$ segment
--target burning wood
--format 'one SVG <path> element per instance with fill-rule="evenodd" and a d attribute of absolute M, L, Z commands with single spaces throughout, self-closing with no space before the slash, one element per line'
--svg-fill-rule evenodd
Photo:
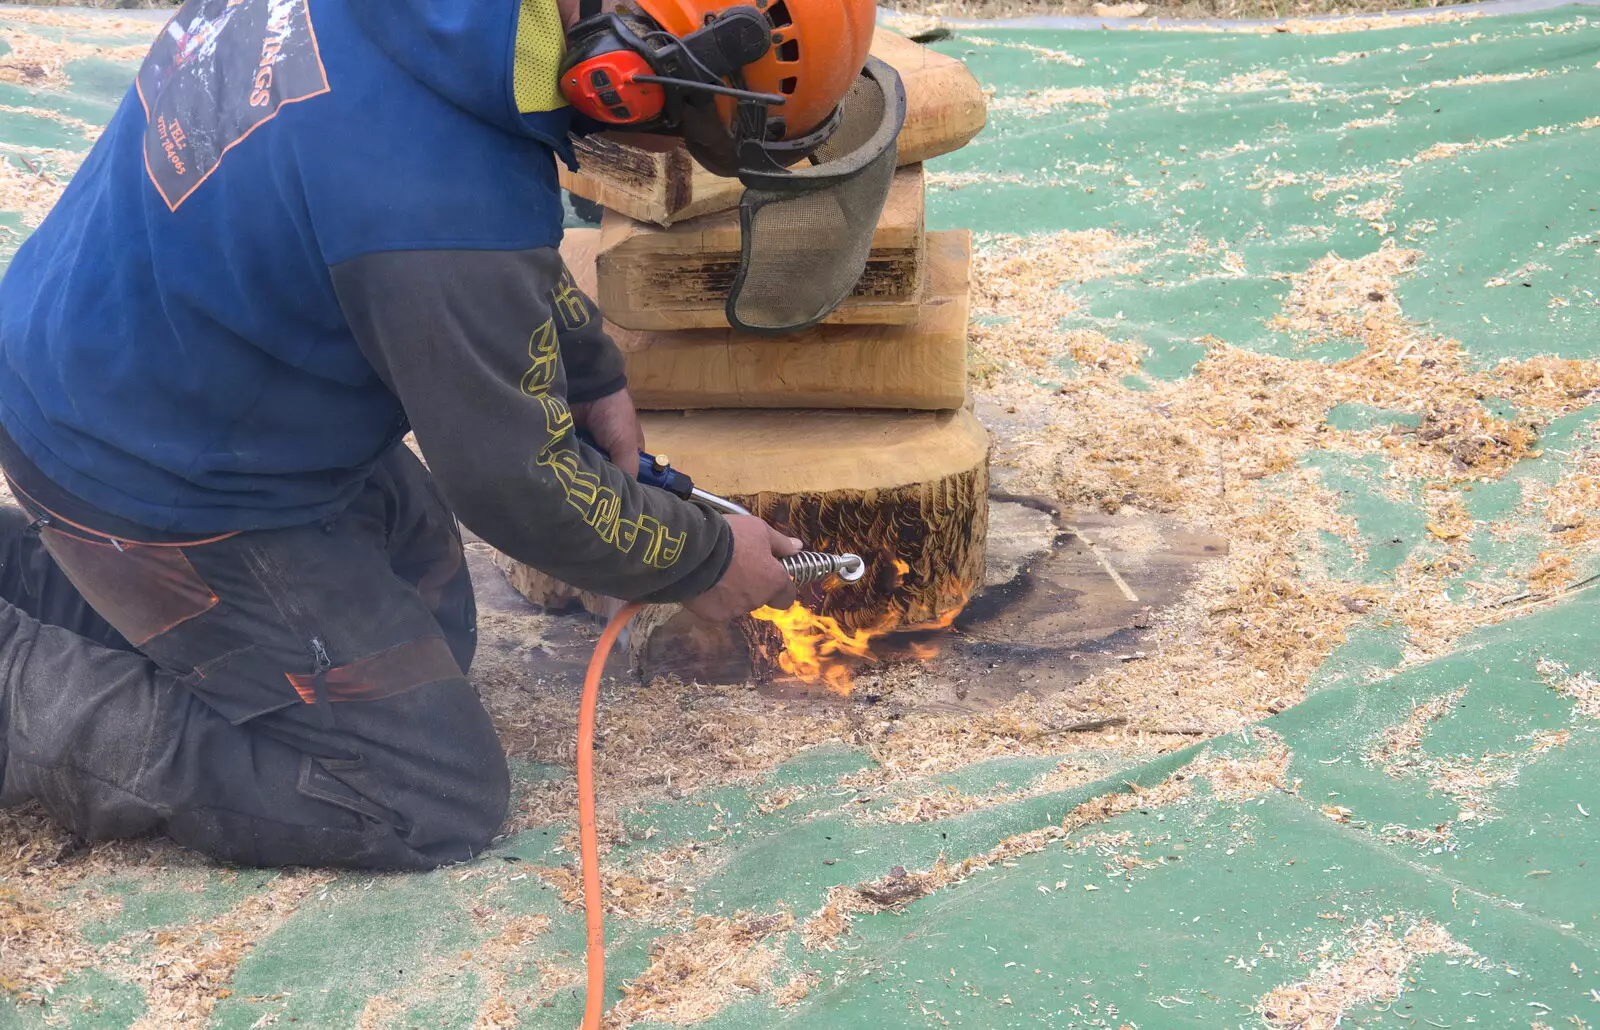
<path fill-rule="evenodd" d="M 966 604 L 964 591 L 959 601 L 933 621 L 913 626 L 903 625 L 897 614 L 889 613 L 872 626 L 847 631 L 836 619 L 809 611 L 799 600 L 782 612 L 767 606 L 752 613 L 750 618 L 773 628 L 782 636 L 775 653 L 770 649 L 760 650 L 763 657 L 777 665 L 785 675 L 804 683 L 822 683 L 836 693 L 849 694 L 854 686 L 854 669 L 863 662 L 872 663 L 891 658 L 931 659 L 939 653 L 938 645 L 916 640 L 907 640 L 904 647 L 873 649 L 873 642 L 892 634 L 935 631 L 949 628 Z M 905 566 L 905 562 L 895 561 L 895 566 Z"/>
<path fill-rule="evenodd" d="M 802 590 L 798 604 L 784 612 L 765 610 L 730 627 L 705 624 L 672 606 L 648 608 L 633 622 L 629 647 L 634 667 L 644 678 L 672 674 L 705 682 L 737 682 L 785 676 L 848 693 L 856 667 L 876 659 L 931 657 L 937 649 L 909 636 L 948 627 L 982 580 L 987 526 L 988 436 L 970 412 L 721 411 L 644 414 L 645 437 L 706 489 L 746 505 L 752 512 L 821 551 L 859 553 L 868 566 L 860 582 L 815 584 Z M 558 607 L 575 599 L 591 612 L 607 616 L 616 603 L 572 590 L 526 567 L 506 563 L 511 584 L 536 603 Z"/>

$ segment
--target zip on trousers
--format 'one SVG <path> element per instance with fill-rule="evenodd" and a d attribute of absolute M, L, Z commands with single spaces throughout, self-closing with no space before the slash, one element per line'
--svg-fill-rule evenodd
<path fill-rule="evenodd" d="M 315 701 L 323 729 L 333 729 L 335 720 L 327 692 L 326 676 L 332 665 L 325 643 L 320 636 L 311 638 L 310 649 L 314 660 L 313 679 Z"/>

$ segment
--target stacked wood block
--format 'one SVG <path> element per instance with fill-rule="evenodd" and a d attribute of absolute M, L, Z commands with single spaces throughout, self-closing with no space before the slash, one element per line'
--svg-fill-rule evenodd
<path fill-rule="evenodd" d="M 818 327 L 777 337 L 731 330 L 723 309 L 739 261 L 738 182 L 707 175 L 673 141 L 615 136 L 585 143 L 581 172 L 563 177 L 565 187 L 606 207 L 600 229 L 569 231 L 561 251 L 579 286 L 596 298 L 622 351 L 650 450 L 665 455 L 704 489 L 735 499 L 820 550 L 853 551 L 866 558 L 869 574 L 858 584 L 805 591 L 806 607 L 834 618 L 845 631 L 925 624 L 949 616 L 981 581 L 986 515 L 988 437 L 964 402 L 971 252 L 968 231 L 926 232 L 922 160 L 962 147 L 983 127 L 982 93 L 962 64 L 880 29 L 872 51 L 898 69 L 907 88 L 908 113 L 899 148 L 901 162 L 875 233 L 867 266 L 852 295 Z M 707 627 L 672 608 L 643 614 L 630 641 L 635 663 L 646 675 L 668 672 L 713 679 L 742 679 L 771 672 L 749 646 L 761 629 Z M 574 601 L 602 615 L 616 603 L 577 592 L 531 569 L 503 560 L 513 584 L 537 604 L 559 605 Z"/>

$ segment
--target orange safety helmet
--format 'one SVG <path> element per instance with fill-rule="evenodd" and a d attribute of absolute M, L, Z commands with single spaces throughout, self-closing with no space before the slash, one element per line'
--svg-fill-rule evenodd
<path fill-rule="evenodd" d="M 700 161 L 724 176 L 739 171 L 738 149 L 759 132 L 759 144 L 790 143 L 788 147 L 768 146 L 758 165 L 784 167 L 810 155 L 837 128 L 840 104 L 863 73 L 876 24 L 873 0 L 636 0 L 612 13 L 600 13 L 598 0 L 584 0 L 580 20 L 568 33 L 568 48 L 559 80 L 565 98 L 581 113 L 612 128 L 686 136 Z"/>
<path fill-rule="evenodd" d="M 787 102 L 770 113 L 786 119 L 786 140 L 804 136 L 826 122 L 861 72 L 868 54 L 875 27 L 875 7 L 871 0 L 755 0 L 754 4 L 771 26 L 771 48 L 764 56 L 741 69 L 745 87 L 763 93 L 783 95 Z M 746 4 L 746 0 L 634 0 L 639 8 L 666 31 L 681 38 L 703 27 L 709 19 L 728 9 Z M 725 97 L 718 105 L 726 119 L 733 117 L 733 103 Z"/>
<path fill-rule="evenodd" d="M 608 127 L 681 136 L 695 160 L 715 174 L 738 177 L 746 188 L 741 200 L 742 259 L 726 304 L 730 325 L 763 332 L 784 332 L 814 324 L 840 303 L 860 277 L 897 160 L 896 140 L 905 116 L 904 89 L 895 70 L 869 54 L 877 14 L 873 0 L 635 0 L 611 13 L 600 12 L 600 0 L 581 0 L 579 20 L 569 31 L 558 83 L 576 111 Z"/>

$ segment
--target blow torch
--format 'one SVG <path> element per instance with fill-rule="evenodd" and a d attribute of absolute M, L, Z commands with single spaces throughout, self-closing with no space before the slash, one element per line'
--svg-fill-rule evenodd
<path fill-rule="evenodd" d="M 732 501 L 696 487 L 691 477 L 672 466 L 667 455 L 655 455 L 640 450 L 637 479 L 640 483 L 658 488 L 686 500 L 698 500 L 726 514 L 753 515 L 748 509 Z M 836 575 L 842 583 L 856 583 L 865 575 L 865 562 L 854 553 L 832 554 L 815 551 L 804 550 L 792 556 L 779 560 L 796 585 L 804 586 Z M 608 455 L 585 430 L 578 430 L 578 437 L 609 459 Z"/>

